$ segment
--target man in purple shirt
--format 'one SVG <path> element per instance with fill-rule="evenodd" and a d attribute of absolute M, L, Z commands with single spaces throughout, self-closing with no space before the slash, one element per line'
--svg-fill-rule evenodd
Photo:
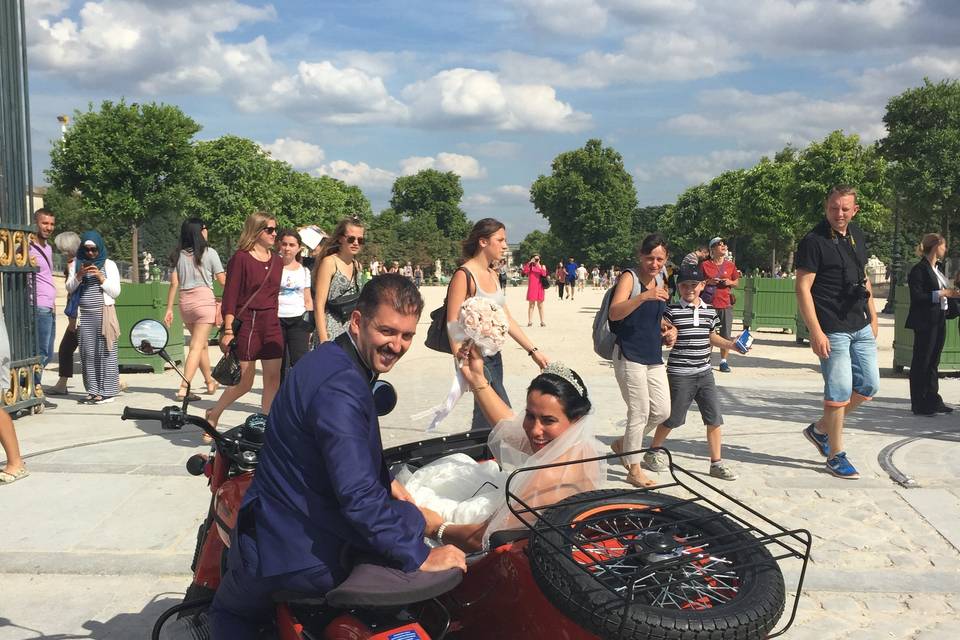
<path fill-rule="evenodd" d="M 41 366 L 45 367 L 53 354 L 55 331 L 55 310 L 56 290 L 53 280 L 52 262 L 53 258 L 52 247 L 49 241 L 55 229 L 55 214 L 45 207 L 35 210 L 34 220 L 37 230 L 34 238 L 30 244 L 30 254 L 36 262 L 38 269 L 36 276 L 36 297 L 38 341 L 41 359 Z"/>

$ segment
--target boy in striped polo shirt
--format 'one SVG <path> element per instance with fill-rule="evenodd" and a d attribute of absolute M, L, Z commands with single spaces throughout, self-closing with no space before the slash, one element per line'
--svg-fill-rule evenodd
<path fill-rule="evenodd" d="M 721 427 L 723 420 L 720 409 L 720 404 L 710 360 L 713 346 L 737 351 L 735 340 L 724 338 L 716 332 L 719 327 L 719 318 L 716 309 L 699 299 L 705 285 L 703 273 L 699 266 L 685 264 L 681 266 L 678 284 L 680 301 L 669 306 L 663 318 L 677 328 L 678 333 L 667 363 L 667 372 L 671 396 L 671 416 L 656 428 L 651 448 L 662 447 L 672 429 L 683 425 L 692 402 L 696 400 L 706 431 L 711 463 L 709 471 L 711 477 L 734 481 L 738 476 L 721 458 Z M 665 471 L 668 467 L 668 458 L 664 452 L 652 451 L 644 455 L 645 466 L 653 471 Z"/>

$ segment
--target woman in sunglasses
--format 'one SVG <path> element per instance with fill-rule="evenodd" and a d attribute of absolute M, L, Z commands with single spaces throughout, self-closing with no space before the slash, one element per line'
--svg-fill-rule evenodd
<path fill-rule="evenodd" d="M 314 310 L 318 342 L 333 340 L 347 330 L 350 317 L 359 296 L 361 267 L 356 257 L 364 246 L 364 228 L 359 218 L 352 217 L 341 220 L 330 237 L 325 240 L 321 253 L 322 257 L 315 267 L 314 286 Z"/>
<path fill-rule="evenodd" d="M 221 350 L 225 353 L 233 347 L 240 362 L 241 376 L 239 384 L 226 389 L 214 407 L 207 410 L 206 419 L 216 427 L 223 411 L 252 388 L 257 360 L 261 362 L 263 381 L 261 412 L 267 415 L 280 383 L 280 374 L 284 345 L 279 319 L 279 295 L 283 264 L 282 258 L 273 251 L 277 234 L 277 220 L 263 212 L 255 212 L 246 218 L 236 252 L 227 263 L 226 280 L 222 301 L 224 328 L 220 340 Z"/>

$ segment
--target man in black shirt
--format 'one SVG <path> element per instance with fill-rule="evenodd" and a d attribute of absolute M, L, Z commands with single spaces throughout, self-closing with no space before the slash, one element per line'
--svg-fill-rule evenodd
<path fill-rule="evenodd" d="M 820 359 L 824 385 L 824 412 L 820 419 L 802 432 L 826 459 L 827 470 L 840 478 L 855 479 L 860 476 L 854 466 L 847 460 L 842 437 L 844 417 L 877 393 L 879 385 L 876 342 L 878 322 L 872 299 L 871 285 L 864 272 L 867 255 L 865 240 L 861 230 L 852 221 L 858 210 L 855 189 L 847 186 L 837 186 L 830 191 L 825 202 L 825 219 L 801 240 L 795 259 L 797 269 L 796 290 L 800 312 L 809 330 L 811 348 Z"/>

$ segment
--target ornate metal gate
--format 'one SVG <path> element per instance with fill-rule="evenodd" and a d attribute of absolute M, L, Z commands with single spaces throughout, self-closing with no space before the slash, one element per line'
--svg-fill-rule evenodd
<path fill-rule="evenodd" d="M 33 194 L 30 155 L 28 87 L 27 80 L 24 7 L 22 0 L 4 1 L 0 2 L 0 283 L 0 296 L 11 347 L 11 373 L 10 388 L 0 401 L 7 412 L 28 409 L 39 412 L 43 406 L 43 394 L 40 384 L 40 362 L 36 326 L 36 308 L 34 290 L 36 267 L 29 257 L 30 219 L 27 198 Z"/>

